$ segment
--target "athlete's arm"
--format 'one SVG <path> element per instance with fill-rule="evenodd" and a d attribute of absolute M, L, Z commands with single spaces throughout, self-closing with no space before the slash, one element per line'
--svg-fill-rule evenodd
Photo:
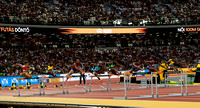
<path fill-rule="evenodd" d="M 168 68 L 163 66 L 163 65 L 160 64 L 158 65 L 166 69 L 167 71 L 168 69 Z"/>
<path fill-rule="evenodd" d="M 153 67 L 150 67 L 149 70 L 153 70 L 154 72 L 158 72 L 158 70 Z"/>
<path fill-rule="evenodd" d="M 177 71 L 179 70 L 173 66 L 170 66 L 170 69 Z"/>
<path fill-rule="evenodd" d="M 134 63 L 133 62 L 133 66 L 138 69 L 141 70 L 142 70 L 142 68 L 138 66 Z"/>
<path fill-rule="evenodd" d="M 16 64 L 14 65 L 13 66 L 13 67 L 18 66 L 20 66 L 22 68 L 24 67 L 20 64 Z"/>
<path fill-rule="evenodd" d="M 30 70 L 33 68 L 29 66 L 27 69 Z"/>
<path fill-rule="evenodd" d="M 96 66 L 98 64 L 92 63 L 88 66 Z"/>
<path fill-rule="evenodd" d="M 54 65 L 55 67 L 60 69 L 61 70 L 63 69 L 59 67 L 60 66 Z"/>

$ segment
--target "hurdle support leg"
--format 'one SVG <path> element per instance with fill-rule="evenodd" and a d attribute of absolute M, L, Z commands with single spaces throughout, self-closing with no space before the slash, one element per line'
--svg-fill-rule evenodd
<path fill-rule="evenodd" d="M 87 85 L 87 78 L 85 74 L 85 87 L 81 87 L 86 90 L 84 91 L 87 92 L 88 92 Z"/>
<path fill-rule="evenodd" d="M 112 90 L 111 87 L 111 76 L 110 77 L 109 81 L 110 80 L 109 82 L 110 90 L 111 91 Z"/>
<path fill-rule="evenodd" d="M 156 90 L 156 94 L 155 98 L 158 98 L 158 93 L 157 80 L 157 72 L 155 72 L 155 82 Z"/>
<path fill-rule="evenodd" d="M 19 83 L 19 78 L 18 80 L 18 96 L 20 96 L 20 92 Z"/>
<path fill-rule="evenodd" d="M 187 83 L 187 71 L 185 71 L 185 95 L 188 96 L 188 92 Z"/>
<path fill-rule="evenodd" d="M 68 87 L 68 79 L 66 79 L 66 93 L 69 94 Z"/>
<path fill-rule="evenodd" d="M 128 89 L 129 85 L 129 76 L 125 76 L 127 77 L 126 88 L 127 91 L 129 88 Z"/>
<path fill-rule="evenodd" d="M 43 95 L 45 95 L 44 84 L 44 79 L 42 80 L 43 84 Z"/>
<path fill-rule="evenodd" d="M 111 87 L 110 82 L 110 76 L 109 74 L 108 78 L 109 76 L 107 86 L 107 91 L 111 90 L 111 89 L 110 85 Z M 109 87 L 110 87 L 110 88 L 109 89 Z"/>
<path fill-rule="evenodd" d="M 128 76 L 128 80 L 129 84 L 128 82 L 129 86 L 128 89 L 132 90 L 131 89 L 131 75 Z"/>
<path fill-rule="evenodd" d="M 41 90 L 41 78 L 39 78 L 39 84 L 38 86 L 40 89 L 39 93 L 40 91 L 39 95 L 41 96 L 42 95 Z"/>
<path fill-rule="evenodd" d="M 91 88 L 92 82 L 93 77 L 91 77 L 90 84 L 89 92 L 91 92 Z"/>
<path fill-rule="evenodd" d="M 152 98 L 154 98 L 153 87 L 153 73 L 151 71 L 151 94 Z"/>
<path fill-rule="evenodd" d="M 125 78 L 126 80 L 126 75 L 124 73 L 124 99 L 127 100 L 127 91 L 126 82 Z"/>
<path fill-rule="evenodd" d="M 151 74 L 149 74 L 149 88 L 151 88 Z"/>
<path fill-rule="evenodd" d="M 181 71 L 181 95 L 183 96 L 184 95 L 183 92 L 183 85 L 184 87 L 183 80 L 183 71 Z"/>
<path fill-rule="evenodd" d="M 145 80 L 146 84 L 145 82 L 146 86 L 145 84 L 146 88 L 148 88 L 147 83 L 148 81 L 146 73 L 145 75 Z"/>
<path fill-rule="evenodd" d="M 65 94 L 64 85 L 64 79 L 65 77 L 63 75 L 63 85 L 62 86 L 63 90 L 63 94 Z"/>

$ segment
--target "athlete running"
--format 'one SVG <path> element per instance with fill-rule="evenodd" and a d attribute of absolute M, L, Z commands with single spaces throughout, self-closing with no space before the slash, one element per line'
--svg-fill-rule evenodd
<path fill-rule="evenodd" d="M 83 68 L 82 64 L 81 64 L 79 59 L 76 59 L 76 61 L 73 65 L 70 71 L 69 72 L 66 76 L 67 76 L 67 81 L 71 75 L 72 74 L 74 73 L 78 73 L 83 72 Z"/>
<path fill-rule="evenodd" d="M 19 64 L 12 65 L 14 66 L 12 67 L 19 66 L 23 69 L 22 70 L 20 73 L 20 76 L 23 77 L 28 78 L 32 78 L 30 74 L 29 76 L 29 70 L 31 70 L 33 68 L 29 66 L 29 63 L 25 63 L 25 65 Z"/>
<path fill-rule="evenodd" d="M 101 61 L 99 61 L 98 64 L 93 63 L 89 64 L 94 67 L 91 69 L 91 70 L 93 74 L 97 77 L 100 82 L 104 80 L 102 79 L 100 79 L 99 74 L 104 74 L 104 71 L 108 70 L 106 68 L 106 63 L 104 63 Z"/>
<path fill-rule="evenodd" d="M 52 77 L 57 77 L 57 76 L 54 72 L 54 70 L 53 72 L 54 67 L 59 68 L 61 71 L 62 69 L 61 68 L 55 65 L 53 65 L 55 64 L 51 61 L 47 67 L 47 74 L 54 76 Z"/>

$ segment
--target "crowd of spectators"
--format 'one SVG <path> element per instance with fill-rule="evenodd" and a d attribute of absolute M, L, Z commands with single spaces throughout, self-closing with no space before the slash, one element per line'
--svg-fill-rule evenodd
<path fill-rule="evenodd" d="M 0 0 L 0 23 L 15 23 L 38 24 L 53 24 L 76 25 L 113 25 L 113 22 L 118 21 L 123 21 L 119 25 L 123 25 L 132 24 L 137 26 L 144 23 L 157 25 L 158 24 L 200 24 L 200 1 L 198 0 L 155 0 Z"/>
<path fill-rule="evenodd" d="M 117 70 L 126 70 L 130 69 L 131 63 L 135 61 L 140 61 L 142 67 L 145 61 L 154 61 L 154 63 L 158 63 L 174 58 L 178 61 L 182 61 L 184 65 L 179 66 L 182 67 L 195 66 L 200 55 L 200 44 L 199 35 L 194 35 L 179 33 L 173 34 L 175 33 L 164 34 L 159 33 L 142 35 L 129 34 L 123 35 L 91 35 L 69 35 L 64 37 L 56 34 L 51 34 L 47 36 L 45 34 L 35 33 L 26 33 L 22 34 L 12 33 L 4 33 L 0 35 L 0 71 L 1 75 L 8 76 L 19 75 L 20 69 L 16 67 L 14 69 L 11 65 L 18 63 L 23 64 L 28 61 L 33 68 L 32 74 L 42 74 L 45 72 L 46 64 L 47 66 L 51 60 L 56 65 L 63 69 L 62 71 L 58 70 L 57 72 L 64 73 L 68 72 L 76 58 L 79 58 L 86 68 L 91 63 L 97 63 L 98 61 L 109 62 L 114 61 L 119 66 L 116 66 Z M 55 46 L 54 45 L 59 45 L 63 44 L 65 46 Z"/>

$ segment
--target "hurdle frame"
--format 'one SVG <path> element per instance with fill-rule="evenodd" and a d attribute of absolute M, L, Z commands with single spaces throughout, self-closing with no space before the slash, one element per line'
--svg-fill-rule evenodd
<path fill-rule="evenodd" d="M 185 84 L 186 85 L 185 92 L 185 96 L 189 96 L 200 95 L 200 92 L 192 93 L 188 93 L 188 86 L 200 86 L 200 85 L 188 84 L 187 84 L 186 80 L 187 82 L 187 71 L 185 71 L 185 79 L 186 77 Z"/>
<path fill-rule="evenodd" d="M 106 91 L 115 91 L 124 90 L 124 88 L 116 89 L 112 89 L 111 84 L 111 76 L 116 76 L 114 75 L 107 74 L 105 75 L 99 75 L 99 77 L 106 76 L 108 76 L 107 87 L 106 88 L 101 85 L 99 87 L 103 89 L 101 90 L 92 90 L 91 88 L 93 77 L 97 77 L 93 75 L 89 76 L 91 77 L 89 86 L 89 90 L 87 91 L 92 92 Z"/>
<path fill-rule="evenodd" d="M 68 80 L 66 80 L 66 92 L 64 93 L 68 94 L 79 93 L 85 93 L 89 91 L 87 88 L 87 78 L 86 80 L 87 76 L 86 74 L 85 77 L 85 87 L 81 87 L 86 91 L 79 91 L 73 92 L 69 92 L 69 88 L 68 85 L 69 87 Z M 71 77 L 79 77 L 81 76 L 76 76 L 72 75 Z M 63 88 L 63 90 L 64 90 L 64 89 Z"/>
<path fill-rule="evenodd" d="M 41 78 L 43 79 L 42 83 L 43 81 L 43 84 L 45 84 L 44 79 L 52 79 L 59 78 L 63 78 L 62 86 L 63 84 L 62 89 L 62 91 L 61 92 L 51 93 L 46 93 L 45 91 L 45 87 L 43 85 L 43 95 L 42 93 L 43 97 L 45 95 L 52 95 L 61 94 L 65 94 L 64 87 L 65 86 L 64 81 L 65 76 L 61 76 L 57 77 L 45 77 Z M 41 88 L 41 87 L 40 86 L 40 88 Z"/>
<path fill-rule="evenodd" d="M 20 86 L 19 82 L 21 81 L 19 80 L 28 80 L 25 78 L 17 78 L 18 83 L 18 88 L 17 86 L 18 91 L 18 95 L 13 95 L 13 97 L 21 97 L 34 96 L 41 95 L 41 89 L 38 94 L 26 95 L 21 95 L 20 92 L 20 87 L 19 86 Z M 30 79 L 39 79 L 39 82 L 40 82 L 40 77 L 34 77 Z M 27 82 L 26 81 L 26 83 L 27 83 Z M 39 83 L 39 84 L 40 84 L 40 83 Z"/>
<path fill-rule="evenodd" d="M 110 80 L 110 75 L 99 75 L 99 77 L 104 76 L 108 76 L 109 77 L 108 80 L 107 85 L 107 89 L 104 87 L 100 85 L 99 87 L 103 89 L 104 90 L 92 90 L 92 88 L 91 87 L 93 78 L 97 76 L 92 75 L 89 77 L 91 77 L 90 81 L 89 88 L 88 92 L 92 92 L 105 91 L 109 91 L 108 86 L 109 88 Z M 111 90 L 111 85 L 110 88 Z"/>
<path fill-rule="evenodd" d="M 135 75 L 146 75 L 145 76 L 145 84 L 131 84 L 131 76 L 133 75 L 127 75 L 128 79 L 127 88 L 127 90 L 130 90 L 143 89 L 147 88 L 145 89 L 150 88 L 151 88 L 150 80 L 151 78 L 151 74 L 148 74 L 148 72 L 140 72 Z M 133 85 L 134 86 L 135 85 L 140 85 L 143 87 L 136 88 L 132 88 Z M 147 75 L 149 75 L 149 81 L 148 80 Z M 148 85 L 147 82 L 148 82 L 150 83 Z M 137 77 L 138 76 L 136 76 L 136 77 Z M 131 85 L 132 85 L 132 86 L 131 86 Z"/>
<path fill-rule="evenodd" d="M 123 77 L 124 75 L 124 97 L 114 97 L 114 99 L 123 100 L 134 99 L 147 98 L 152 98 L 156 96 L 154 96 L 153 87 L 153 79 L 152 75 L 153 77 L 153 73 L 152 71 L 150 77 L 151 75 L 151 95 L 144 95 L 146 96 L 143 95 L 139 97 L 127 97 L 127 90 L 131 90 L 129 89 L 127 89 L 127 82 L 129 85 L 130 80 L 129 82 L 127 81 L 126 83 L 126 77 L 127 77 L 129 76 L 124 74 Z M 142 89 L 148 89 L 146 88 L 139 88 Z M 157 72 L 156 73 L 157 75 Z"/>
<path fill-rule="evenodd" d="M 127 89 L 130 90 L 140 89 L 151 88 L 151 86 L 152 85 L 148 84 L 147 85 L 148 79 L 146 75 L 148 75 L 148 72 L 140 72 L 135 75 L 145 75 L 145 84 L 131 84 L 131 80 L 130 76 L 132 75 L 128 75 L 129 79 L 128 78 L 129 82 L 129 85 L 127 85 L 131 87 Z M 132 86 L 136 85 L 140 85 L 143 87 L 136 88 L 132 88 L 131 85 L 134 85 Z M 151 78 L 151 74 L 149 74 L 149 81 Z"/>
<path fill-rule="evenodd" d="M 194 94 L 189 94 L 188 91 L 187 76 L 187 72 L 185 71 L 186 72 L 182 71 L 178 71 L 180 72 L 181 84 L 182 85 L 176 87 L 179 87 L 180 87 L 181 91 L 180 93 L 177 93 L 165 95 L 160 95 L 159 97 L 158 92 L 160 91 L 157 89 L 164 86 L 158 86 L 157 79 L 157 72 L 153 72 L 152 71 L 150 76 L 151 78 L 151 95 L 147 95 L 138 97 L 127 97 L 126 91 L 128 90 L 126 86 L 128 85 L 125 83 L 130 83 L 125 81 L 126 75 L 124 75 L 124 97 L 114 97 L 114 99 L 126 100 L 130 99 L 134 99 L 147 98 L 154 98 L 165 97 L 180 96 L 196 95 L 200 95 L 200 92 L 198 92 Z M 155 84 L 154 84 L 153 83 L 153 73 L 155 74 Z M 166 80 L 165 78 L 165 83 L 164 87 L 166 88 L 167 87 Z M 154 86 L 155 85 L 156 92 L 154 96 L 154 94 Z M 185 94 L 184 94 L 183 90 L 183 86 L 185 86 Z M 183 75 L 185 72 L 185 77 L 183 77 Z M 183 80 L 184 78 L 185 80 L 184 82 Z M 171 72 L 169 72 L 169 73 L 173 73 Z M 168 87 L 170 87 L 169 84 Z M 168 75 L 168 71 L 167 73 Z M 175 73 L 177 73 L 176 71 Z M 185 85 L 184 84 L 185 81 Z M 173 86 L 175 87 L 177 86 Z"/>
<path fill-rule="evenodd" d="M 184 96 L 183 89 L 184 84 L 182 83 L 184 83 L 183 80 L 183 71 L 177 71 L 181 73 L 180 74 L 181 84 L 179 85 L 175 85 L 172 87 L 180 87 L 181 90 L 180 93 L 171 93 L 167 95 L 161 95 L 157 97 L 169 97 L 180 96 Z M 172 88 L 171 87 L 170 85 L 165 83 L 166 87 L 168 86 L 168 88 Z M 172 72 L 166 72 L 167 74 L 170 73 L 174 73 Z M 158 91 L 155 92 L 158 94 Z M 178 72 L 173 72 L 176 73 Z M 158 85 L 157 84 L 157 86 L 158 86 Z M 162 87 L 162 86 L 161 85 L 161 87 Z"/>

